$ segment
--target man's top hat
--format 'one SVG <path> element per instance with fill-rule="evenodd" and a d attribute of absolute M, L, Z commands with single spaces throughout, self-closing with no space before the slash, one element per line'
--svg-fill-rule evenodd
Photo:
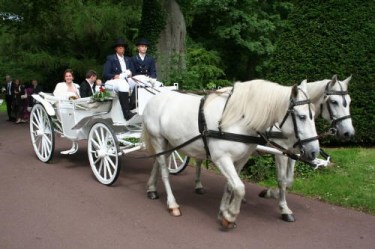
<path fill-rule="evenodd" d="M 136 43 L 136 46 L 143 45 L 149 46 L 149 43 L 147 39 L 143 38 L 139 39 Z"/>
<path fill-rule="evenodd" d="M 122 47 L 127 48 L 127 44 L 123 38 L 118 38 L 115 42 L 113 46 L 113 48 L 115 48 L 119 46 L 124 46 Z"/>

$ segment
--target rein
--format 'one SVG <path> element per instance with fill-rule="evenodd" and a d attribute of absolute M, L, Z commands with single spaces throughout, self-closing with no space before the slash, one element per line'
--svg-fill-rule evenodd
<path fill-rule="evenodd" d="M 219 124 L 218 131 L 214 130 L 208 130 L 203 107 L 208 95 L 201 98 L 199 107 L 198 116 L 198 126 L 200 134 L 177 146 L 162 152 L 157 153 L 152 155 L 139 157 L 135 157 L 135 159 L 153 158 L 170 153 L 183 147 L 201 138 L 202 138 L 207 157 L 208 158 L 210 157 L 210 153 L 207 138 L 212 138 L 224 140 L 244 143 L 248 144 L 269 145 L 280 150 L 283 154 L 289 157 L 294 160 L 299 160 L 311 165 L 316 166 L 310 162 L 305 160 L 299 156 L 284 148 L 278 144 L 274 142 L 269 140 L 265 135 L 259 133 L 258 132 L 259 136 L 254 136 L 238 134 L 227 132 L 223 132 L 220 126 L 222 121 L 220 119 Z M 299 137 L 298 132 L 295 114 L 294 111 L 294 107 L 300 105 L 310 104 L 310 100 L 308 99 L 301 101 L 294 101 L 291 96 L 290 100 L 290 104 L 288 110 L 281 123 L 280 128 L 281 128 L 290 113 L 293 119 L 293 123 L 294 127 L 295 135 L 298 140 L 293 147 L 296 145 L 300 145 L 301 152 L 303 150 L 302 145 L 311 141 L 318 139 L 318 136 L 305 139 L 301 140 Z M 234 90 L 234 86 L 228 96 L 223 111 L 224 112 L 228 102 Z M 310 108 L 310 117 L 312 120 L 312 114 Z M 307 96 L 303 91 L 299 89 L 304 94 L 307 98 Z"/>
<path fill-rule="evenodd" d="M 294 101 L 294 100 L 291 95 L 289 107 L 286 114 L 283 119 L 279 127 L 280 127 L 281 129 L 289 115 L 291 115 L 293 123 L 294 131 L 297 142 L 293 145 L 293 149 L 294 148 L 298 145 L 301 151 L 302 153 L 303 151 L 303 144 L 316 140 L 318 140 L 318 136 L 316 136 L 309 138 L 303 139 L 301 140 L 299 136 L 298 131 L 296 116 L 294 108 L 295 106 L 304 105 L 306 104 L 309 105 L 309 115 L 311 120 L 313 118 L 310 106 L 311 101 L 307 98 L 307 94 L 303 91 L 301 89 L 297 89 L 300 91 L 304 94 L 307 99 L 306 100 L 298 101 Z"/>

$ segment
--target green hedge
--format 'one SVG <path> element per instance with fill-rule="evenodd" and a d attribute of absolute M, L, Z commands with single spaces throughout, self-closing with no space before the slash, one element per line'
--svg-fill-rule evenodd
<path fill-rule="evenodd" d="M 375 1 L 338 0 L 324 1 L 294 0 L 294 9 L 289 17 L 289 28 L 281 33 L 277 45 L 276 51 L 269 63 L 270 67 L 263 71 L 266 78 L 282 83 L 289 84 L 297 83 L 306 78 L 310 81 L 331 78 L 333 74 L 338 74 L 340 81 L 353 74 L 349 90 L 352 99 L 351 112 L 356 133 L 354 143 L 367 146 L 375 144 L 375 107 L 374 103 L 375 75 L 375 44 L 374 40 L 375 34 Z"/>

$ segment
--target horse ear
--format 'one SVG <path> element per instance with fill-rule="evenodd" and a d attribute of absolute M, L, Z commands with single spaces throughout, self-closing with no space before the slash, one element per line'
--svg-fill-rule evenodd
<path fill-rule="evenodd" d="M 333 86 L 337 81 L 337 75 L 333 75 L 333 76 L 331 80 L 330 85 Z"/>
<path fill-rule="evenodd" d="M 345 83 L 348 85 L 352 78 L 352 76 L 351 74 L 348 78 L 343 81 Z"/>
<path fill-rule="evenodd" d="M 300 84 L 301 89 L 302 88 L 306 88 L 307 84 L 307 79 L 304 79 Z"/>

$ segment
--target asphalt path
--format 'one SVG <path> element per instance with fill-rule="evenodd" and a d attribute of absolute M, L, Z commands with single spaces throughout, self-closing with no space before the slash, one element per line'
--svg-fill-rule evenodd
<path fill-rule="evenodd" d="M 203 170 L 203 180 L 207 193 L 203 195 L 194 194 L 194 167 L 189 167 L 180 175 L 171 177 L 171 183 L 177 200 L 181 207 L 182 217 L 171 217 L 167 211 L 165 190 L 159 181 L 160 200 L 147 200 L 145 188 L 152 165 L 152 160 L 137 160 L 129 157 L 134 156 L 145 155 L 145 152 L 136 152 L 121 158 L 123 168 L 119 178 L 113 186 L 109 187 L 102 185 L 95 180 L 88 161 L 85 141 L 80 142 L 80 150 L 74 155 L 60 155 L 60 151 L 70 148 L 70 141 L 57 137 L 54 158 L 50 164 L 44 164 L 36 158 L 30 140 L 28 124 L 17 124 L 6 121 L 6 115 L 0 113 L 0 249 L 7 249 L 93 249 L 97 248 L 112 249 L 122 248 L 131 249 L 186 249 L 230 248 L 263 249 L 297 249 L 336 248 L 375 249 L 375 217 L 364 213 L 327 204 L 316 200 L 288 194 L 288 203 L 295 213 L 297 221 L 293 223 L 287 223 L 281 220 L 276 201 L 259 198 L 258 193 L 263 189 L 255 184 L 246 183 L 246 198 L 248 202 L 242 205 L 240 214 L 237 221 L 237 228 L 229 232 L 222 232 L 216 218 L 225 181 L 223 176 Z"/>

